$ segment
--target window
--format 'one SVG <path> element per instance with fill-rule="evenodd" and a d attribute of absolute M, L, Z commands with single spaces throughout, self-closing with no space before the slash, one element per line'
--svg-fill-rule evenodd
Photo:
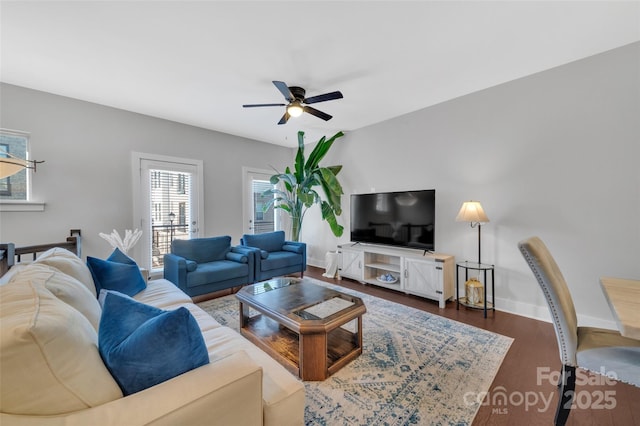
<path fill-rule="evenodd" d="M 30 199 L 30 189 L 29 174 L 27 169 L 24 169 L 19 172 L 5 178 L 0 179 L 0 200 L 19 200 L 26 201 Z M 5 158 L 11 156 L 22 159 L 28 159 L 28 149 L 29 133 L 0 129 L 0 157 Z"/>

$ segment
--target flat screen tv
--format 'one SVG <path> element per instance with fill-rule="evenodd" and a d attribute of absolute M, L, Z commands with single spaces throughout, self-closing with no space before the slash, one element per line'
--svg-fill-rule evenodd
<path fill-rule="evenodd" d="M 352 194 L 350 198 L 350 235 L 351 241 L 363 243 L 378 244 L 406 247 L 434 251 L 435 210 L 435 189 L 430 190 L 406 191 L 362 194 Z"/>

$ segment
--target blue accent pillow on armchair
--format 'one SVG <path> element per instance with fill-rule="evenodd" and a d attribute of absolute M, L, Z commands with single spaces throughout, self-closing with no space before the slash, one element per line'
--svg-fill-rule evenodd
<path fill-rule="evenodd" d="M 108 291 L 104 299 L 103 310 L 99 330 L 99 352 L 108 369 L 126 396 L 153 386 L 208 363 L 209 359 L 206 346 L 199 327 L 195 319 L 187 309 L 183 307 L 170 311 L 165 311 L 139 302 L 115 292 Z"/>
<path fill-rule="evenodd" d="M 97 293 L 102 289 L 114 290 L 125 294 L 129 296 L 133 296 L 146 288 L 146 283 L 138 266 L 135 261 L 116 248 L 107 260 L 87 256 L 87 265 L 92 275 Z"/>
<path fill-rule="evenodd" d="M 243 244 L 251 247 L 255 247 L 267 252 L 281 251 L 283 246 L 285 243 L 285 235 L 284 231 L 275 231 L 261 234 L 247 234 L 243 235 Z"/>
<path fill-rule="evenodd" d="M 171 244 L 171 253 L 192 261 L 199 263 L 206 263 L 218 260 L 224 260 L 226 255 L 231 249 L 231 236 L 216 236 L 218 237 L 195 238 L 188 240 L 174 240 Z"/>

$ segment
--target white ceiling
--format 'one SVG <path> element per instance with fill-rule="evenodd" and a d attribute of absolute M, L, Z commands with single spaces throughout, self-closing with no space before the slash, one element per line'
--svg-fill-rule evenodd
<path fill-rule="evenodd" d="M 584 1 L 552 2 L 486 1 L 322 1 L 226 1 L 127 1 L 1 2 L 1 81 L 284 146 L 296 146 L 296 131 L 304 129 L 310 142 L 339 130 L 350 131 L 414 111 L 460 96 L 640 40 L 640 2 Z M 284 113 L 283 107 L 242 109 L 242 103 L 280 103 L 284 99 L 270 81 L 277 80 L 307 88 L 307 97 L 340 89 L 345 98 L 313 105 L 335 117 L 327 122 L 306 114 L 280 127 L 276 124 Z"/>

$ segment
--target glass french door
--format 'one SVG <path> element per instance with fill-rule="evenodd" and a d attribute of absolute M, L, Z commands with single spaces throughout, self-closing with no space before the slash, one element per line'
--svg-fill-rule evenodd
<path fill-rule="evenodd" d="M 264 206 L 268 204 L 274 195 L 265 195 L 263 192 L 274 187 L 270 182 L 270 178 L 273 173 L 261 170 L 253 170 L 244 168 L 244 200 L 243 204 L 244 220 L 244 233 L 249 234 L 257 234 L 274 231 L 282 228 L 281 219 L 281 215 L 271 207 L 265 211 Z"/>
<path fill-rule="evenodd" d="M 188 239 L 198 237 L 203 231 L 200 223 L 202 200 L 202 163 L 197 160 L 189 160 L 141 154 L 134 162 L 139 166 L 139 194 L 135 199 L 135 209 L 143 234 L 141 240 L 140 249 L 137 253 L 142 265 L 146 265 L 151 274 L 161 273 L 165 254 L 170 253 L 171 242 L 176 239 Z"/>

